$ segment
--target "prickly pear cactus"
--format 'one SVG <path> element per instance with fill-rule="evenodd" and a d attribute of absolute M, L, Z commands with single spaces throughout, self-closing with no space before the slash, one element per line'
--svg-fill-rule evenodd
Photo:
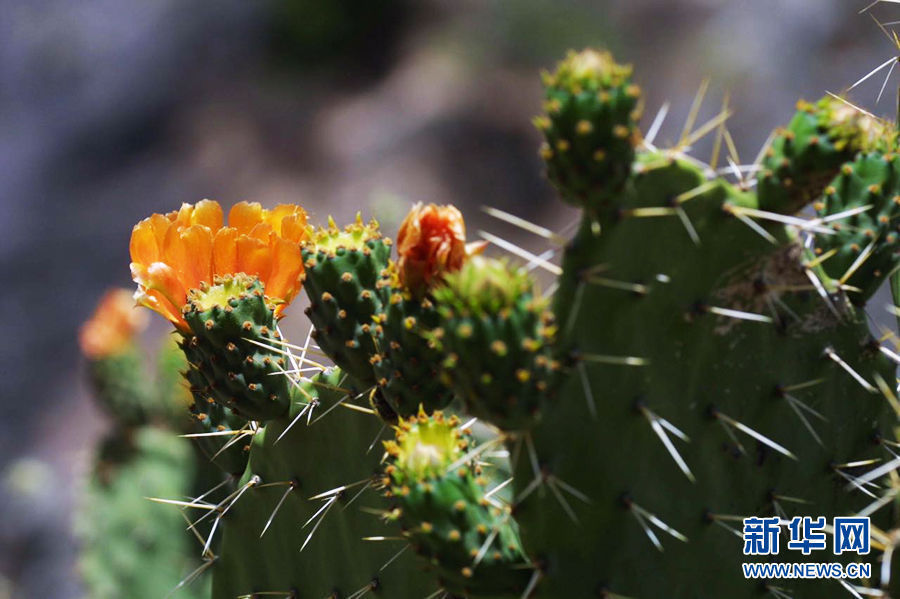
<path fill-rule="evenodd" d="M 336 368 L 301 384 L 302 392 L 286 417 L 270 422 L 253 439 L 248 467 L 237 488 L 246 490 L 223 521 L 222 550 L 214 571 L 213 597 L 229 598 L 264 591 L 293 592 L 299 597 L 358 597 L 368 594 L 396 597 L 424 597 L 438 588 L 405 549 L 398 527 L 385 527 L 386 507 L 372 488 L 382 484 L 378 471 L 382 450 L 378 441 L 383 424 L 375 415 L 350 409 L 346 375 Z"/>
<path fill-rule="evenodd" d="M 148 497 L 176 497 L 194 493 L 194 467 L 198 465 L 189 442 L 164 429 L 145 425 L 125 437 L 111 436 L 105 440 L 97 455 L 95 467 L 82 498 L 76 528 L 83 547 L 79 570 L 90 598 L 107 599 L 126 597 L 149 599 L 166 596 L 199 562 L 194 553 L 197 543 L 184 534 L 186 523 L 177 510 L 149 501 Z M 208 583 L 187 590 L 183 596 L 200 598 L 208 593 Z"/>
<path fill-rule="evenodd" d="M 370 358 L 375 352 L 373 316 L 383 311 L 382 294 L 376 292 L 387 268 L 390 251 L 390 240 L 383 239 L 375 223 L 364 224 L 360 216 L 356 222 L 341 230 L 331 220 L 328 227 L 314 232 L 303 248 L 305 267 L 305 288 L 310 299 L 307 313 L 315 327 L 313 338 L 335 363 L 361 383 L 370 384 L 374 382 Z"/>
<path fill-rule="evenodd" d="M 530 262 L 559 275 L 552 298 L 538 291 L 527 268 L 503 259 L 476 256 L 483 248 L 467 244 L 462 216 L 455 208 L 415 205 L 392 244 L 373 222 L 310 228 L 300 207 L 237 204 L 226 227 L 219 204 L 204 202 L 142 221 L 134 230 L 131 249 L 139 302 L 166 316 L 180 333 L 201 441 L 218 443 L 217 463 L 239 479 L 224 499 L 182 502 L 205 522 L 202 570 L 213 573 L 213 597 L 495 597 L 706 598 L 888 596 L 893 545 L 889 507 L 897 485 L 882 493 L 879 479 L 893 473 L 893 434 L 897 354 L 867 326 L 865 304 L 883 281 L 895 274 L 900 173 L 896 173 L 895 128 L 836 97 L 801 104 L 787 127 L 777 130 L 755 164 L 743 167 L 734 156 L 733 181 L 686 152 L 705 134 L 725 131 L 723 114 L 696 128 L 692 115 L 677 146 L 662 150 L 640 132 L 641 91 L 608 53 L 589 50 L 570 54 L 545 80 L 545 114 L 537 118 L 549 178 L 564 200 L 583 209 L 582 219 L 558 266 L 536 256 Z M 860 513 L 874 517 L 872 562 L 879 575 L 868 581 L 749 581 L 740 563 L 762 559 L 743 555 L 741 521 L 751 516 L 838 516 Z M 302 285 L 308 294 L 314 332 L 303 346 L 287 342 L 277 322 Z M 527 223 L 525 227 L 557 244 L 561 236 Z M 483 423 L 478 437 L 469 433 L 475 418 Z M 815 217 L 796 214 L 811 203 Z M 791 553 L 790 561 L 815 560 Z"/>
<path fill-rule="evenodd" d="M 184 357 L 167 343 L 160 353 L 154 378 L 146 365 L 148 357 L 135 339 L 144 326 L 143 314 L 135 311 L 129 290 L 112 290 L 103 297 L 93 317 L 82 328 L 80 340 L 95 398 L 111 418 L 111 428 L 95 450 L 76 513 L 75 531 L 82 548 L 78 568 L 88 596 L 97 599 L 131 597 L 138 599 L 153 599 L 164 596 L 200 563 L 195 554 L 196 541 L 183 533 L 187 523 L 180 514 L 167 506 L 146 500 L 150 497 L 176 498 L 195 495 L 213 484 L 207 461 L 194 451 L 189 441 L 177 435 L 185 430 L 186 392 L 173 376 L 185 367 Z M 209 583 L 203 583 L 183 594 L 199 598 L 208 595 Z"/>
<path fill-rule="evenodd" d="M 543 400 L 553 398 L 561 366 L 553 354 L 554 322 L 543 298 L 536 297 L 530 276 L 523 270 L 510 268 L 506 262 L 477 257 L 459 271 L 447 276 L 446 284 L 435 290 L 435 299 L 441 318 L 441 326 L 430 332 L 444 352 L 443 369 L 453 388 L 472 414 L 509 431 L 528 430 L 537 417 Z"/>
<path fill-rule="evenodd" d="M 895 365 L 878 349 L 860 308 L 897 259 L 886 248 L 886 226 L 868 234 L 874 246 L 863 254 L 858 227 L 892 210 L 892 195 L 872 192 L 892 184 L 894 132 L 886 125 L 830 97 L 815 105 L 803 104 L 789 128 L 779 131 L 761 167 L 759 193 L 750 192 L 750 183 L 729 184 L 676 148 L 661 151 L 631 135 L 637 154 L 619 194 L 594 193 L 570 184 L 589 166 L 574 159 L 556 181 L 563 194 L 580 198 L 586 217 L 566 249 L 554 309 L 559 327 L 557 351 L 568 372 L 555 401 L 545 403 L 541 420 L 517 440 L 534 450 L 516 465 L 516 513 L 526 547 L 538 565 L 536 596 L 751 597 L 768 588 L 742 577 L 742 543 L 733 533 L 749 515 L 843 515 L 862 509 L 872 500 L 850 484 L 861 473 L 851 465 L 886 457 L 880 442 L 890 407 L 878 387 L 894 380 Z M 582 132 L 563 118 L 569 105 L 601 116 L 614 109 L 596 89 L 605 89 L 611 62 L 589 51 L 571 55 L 549 79 L 548 131 L 575 144 Z M 847 592 L 837 581 L 805 581 L 792 585 L 794 597 L 841 596 Z M 824 196 L 817 221 L 790 216 L 806 202 Z M 605 159 L 630 161 L 630 156 L 604 149 Z M 844 182 L 862 169 L 868 185 Z M 839 163 L 855 157 L 878 168 Z M 550 164 L 561 150 L 558 143 L 545 154 Z M 566 76 L 572 69 L 583 73 L 581 83 Z M 602 118 L 588 121 L 604 127 Z"/>
<path fill-rule="evenodd" d="M 448 381 L 442 374 L 441 361 L 445 357 L 438 340 L 430 333 L 440 325 L 441 319 L 432 291 L 443 282 L 444 273 L 459 269 L 469 254 L 479 254 L 481 247 L 465 245 L 466 233 L 461 213 L 453 206 L 424 205 L 420 203 L 415 205 L 400 226 L 397 241 L 399 260 L 389 271 L 393 275 L 381 284 L 383 311 L 377 316 L 376 339 L 377 352 L 370 359 L 380 392 L 395 413 L 405 417 L 417 414 L 421 405 L 428 413 L 445 408 L 455 397 Z"/>
<path fill-rule="evenodd" d="M 474 444 L 470 431 L 464 430 L 455 415 L 447 419 L 439 410 L 428 416 L 423 409 L 419 414 L 401 422 L 397 430 L 396 440 L 384 443 L 388 455 L 386 496 L 396 501 L 397 507 L 388 517 L 399 522 L 420 554 L 437 561 L 437 571 L 444 589 L 462 595 L 488 596 L 506 593 L 525 584 L 529 576 L 528 558 L 523 553 L 518 533 L 509 508 L 492 499 L 482 467 L 466 459 Z"/>

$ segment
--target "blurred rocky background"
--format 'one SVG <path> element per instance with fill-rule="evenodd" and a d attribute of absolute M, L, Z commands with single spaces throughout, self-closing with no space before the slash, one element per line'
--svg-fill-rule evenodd
<path fill-rule="evenodd" d="M 542 179 L 530 117 L 540 109 L 539 69 L 550 67 L 568 48 L 602 44 L 638 66 L 637 77 L 647 92 L 649 120 L 664 101 L 672 101 L 671 116 L 659 140 L 676 139 L 695 90 L 706 75 L 713 79 L 705 116 L 714 115 L 727 89 L 736 114 L 729 123 L 742 157 L 749 163 L 773 127 L 788 120 L 798 95 L 814 100 L 827 90 L 840 91 L 898 52 L 862 10 L 868 0 L 223 0 L 207 1 L 165 0 L 0 0 L 0 315 L 0 402 L 0 597 L 81 598 L 75 567 L 70 511 L 86 456 L 105 423 L 88 399 L 76 343 L 76 331 L 106 287 L 129 284 L 127 243 L 132 225 L 142 217 L 210 196 L 228 205 L 243 198 L 267 203 L 302 202 L 315 220 L 376 213 L 391 233 L 411 201 L 455 202 L 466 213 L 471 234 L 486 228 L 540 251 L 546 247 L 478 211 L 485 204 L 508 210 L 559 229 L 572 219 Z M 858 103 L 881 114 L 893 115 L 898 77 L 878 106 L 874 103 L 882 78 L 874 78 L 853 93 Z M 883 21 L 900 20 L 900 5 L 884 2 L 868 11 Z M 305 336 L 306 327 L 296 311 L 286 330 Z M 875 318 L 882 319 L 883 301 L 870 308 Z"/>

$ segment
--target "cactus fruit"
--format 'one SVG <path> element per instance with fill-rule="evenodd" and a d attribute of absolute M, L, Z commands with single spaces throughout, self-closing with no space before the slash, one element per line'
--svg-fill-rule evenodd
<path fill-rule="evenodd" d="M 546 162 L 548 177 L 560 192 L 562 199 L 577 205 L 587 205 L 597 209 L 619 191 L 628 177 L 639 137 L 637 123 L 641 115 L 640 107 L 641 89 L 631 81 L 632 67 L 615 63 L 611 53 L 588 50 L 581 52 L 571 52 L 554 73 L 544 73 L 546 114 L 535 118 L 535 125 L 544 132 L 546 140 L 540 151 Z"/>
<path fill-rule="evenodd" d="M 208 391 L 209 385 L 204 376 L 195 368 L 188 363 L 183 372 L 189 386 L 193 400 L 189 409 L 192 417 L 189 428 L 190 433 L 194 435 L 198 449 L 214 464 L 226 473 L 238 476 L 243 473 L 249 456 L 248 421 L 237 415 L 229 408 L 216 402 Z"/>
<path fill-rule="evenodd" d="M 276 331 L 275 308 L 264 295 L 263 286 L 257 278 L 241 274 L 215 278 L 213 285 L 204 285 L 198 290 L 191 290 L 183 315 L 193 334 L 185 337 L 182 346 L 191 368 L 197 370 L 205 380 L 209 395 L 219 404 L 248 419 L 263 421 L 280 416 L 286 412 L 290 401 L 287 377 L 277 375 L 288 367 L 282 351 L 276 347 L 281 335 Z"/>
<path fill-rule="evenodd" d="M 546 80 L 546 113 L 537 119 L 549 178 L 564 200 L 584 209 L 580 227 L 565 248 L 552 300 L 537 292 L 527 270 L 500 259 L 475 257 L 455 208 L 416 205 L 400 230 L 396 262 L 376 223 L 299 230 L 301 208 L 237 208 L 237 229 L 223 234 L 219 205 L 207 203 L 145 221 L 134 230 L 132 249 L 139 301 L 168 317 L 183 336 L 198 423 L 248 440 L 247 463 L 231 493 L 219 503 L 202 505 L 212 517 L 203 558 L 213 575 L 213 597 L 381 597 L 606 598 L 794 597 L 814 599 L 846 596 L 844 581 L 791 580 L 789 596 L 778 582 L 745 580 L 740 563 L 762 559 L 742 553 L 740 521 L 748 517 L 872 515 L 877 552 L 855 559 L 891 567 L 890 492 L 879 498 L 869 487 L 894 466 L 891 440 L 897 354 L 868 330 L 864 306 L 885 277 L 898 289 L 894 127 L 835 98 L 801 104 L 789 126 L 776 132 L 758 164 L 732 182 L 687 153 L 687 147 L 724 123 L 722 115 L 693 131 L 693 116 L 679 145 L 661 150 L 639 132 L 640 91 L 607 52 L 572 52 Z M 303 280 L 318 347 L 289 345 L 272 328 Z M 227 259 L 230 239 L 255 238 L 264 233 L 256 252 Z M 472 415 L 492 426 L 476 443 L 458 423 Z M 896 592 L 885 574 L 861 583 L 869 594 Z M 329 368 L 306 357 L 320 350 L 338 366 Z M 795 214 L 809 202 L 817 212 L 814 219 Z M 223 405 L 248 422 L 224 421 Z M 502 481 L 490 471 L 508 467 L 514 476 Z M 383 457 L 374 449 L 392 429 Z"/>
<path fill-rule="evenodd" d="M 437 561 L 437 571 L 443 588 L 464 597 L 518 593 L 527 585 L 530 567 L 522 549 L 509 507 L 491 499 L 481 468 L 465 458 L 474 450 L 473 439 L 463 431 L 457 417 L 446 418 L 439 410 L 428 416 L 423 409 L 419 414 L 399 423 L 395 441 L 385 441 L 388 457 L 386 495 L 399 506 L 390 512 L 390 518 L 399 521 L 418 554 Z"/>
<path fill-rule="evenodd" d="M 836 175 L 842 164 L 852 160 L 860 152 L 889 152 L 895 141 L 896 134 L 890 126 L 861 112 L 838 98 L 827 96 L 814 104 L 803 101 L 798 102 L 796 114 L 788 126 L 775 132 L 771 145 L 766 151 L 761 164 L 762 172 L 759 181 L 758 203 L 760 208 L 788 214 L 796 212 L 819 197 L 825 185 Z"/>
<path fill-rule="evenodd" d="M 217 202 L 204 200 L 195 205 L 185 204 L 177 211 L 164 215 L 156 214 L 136 224 L 130 242 L 132 276 L 137 284 L 136 302 L 159 313 L 172 322 L 180 334 L 188 365 L 185 376 L 193 396 L 194 431 L 201 449 L 229 474 L 241 473 L 246 465 L 246 444 L 242 442 L 250 425 L 247 418 L 269 418 L 286 413 L 290 400 L 285 379 L 268 375 L 285 369 L 275 324 L 300 288 L 303 268 L 299 243 L 307 237 L 305 212 L 297 205 L 280 205 L 269 211 L 257 203 L 240 202 L 229 210 L 229 226 L 224 225 L 223 211 Z"/>
<path fill-rule="evenodd" d="M 441 317 L 441 326 L 431 333 L 444 352 L 443 370 L 452 387 L 474 416 L 492 422 L 504 430 L 528 430 L 537 418 L 544 401 L 552 401 L 561 367 L 554 355 L 553 338 L 555 329 L 552 315 L 546 307 L 547 302 L 534 292 L 534 285 L 528 273 L 520 269 L 512 269 L 505 261 L 476 257 L 468 262 L 461 270 L 446 277 L 446 284 L 435 290 L 435 300 Z"/>
<path fill-rule="evenodd" d="M 859 290 L 850 296 L 856 303 L 862 304 L 875 292 L 895 268 L 898 248 L 898 231 L 895 221 L 900 214 L 900 168 L 894 153 L 868 152 L 843 165 L 838 175 L 825 190 L 821 201 L 816 204 L 818 215 L 825 218 L 830 214 L 852 211 L 856 213 L 846 219 L 830 224 L 833 234 L 823 235 L 816 247 L 823 255 L 834 252 L 833 256 L 823 262 L 822 267 L 829 276 Z"/>
<path fill-rule="evenodd" d="M 393 279 L 381 287 L 384 311 L 377 320 L 381 326 L 377 329 L 376 341 L 379 351 L 371 358 L 376 381 L 385 399 L 399 416 L 404 418 L 417 414 L 421 405 L 429 412 L 445 408 L 453 399 L 452 391 L 440 375 L 440 365 L 443 355 L 430 333 L 439 326 L 440 318 L 431 296 L 447 275 L 460 269 L 469 256 L 480 253 L 484 248 L 479 244 L 467 245 L 465 227 L 462 215 L 455 207 L 416 204 L 399 227 L 397 246 L 399 259 L 392 269 Z"/>
<path fill-rule="evenodd" d="M 390 295 L 385 299 L 383 317 L 379 321 L 380 328 L 377 336 L 378 350 L 371 358 L 373 372 L 379 391 L 394 413 L 403 417 L 415 414 L 420 405 L 424 405 L 429 412 L 446 407 L 453 399 L 453 393 L 440 376 L 440 362 L 442 355 L 433 341 L 427 338 L 427 334 L 440 324 L 440 318 L 431 299 L 413 297 L 405 290 L 394 287 L 388 288 Z"/>
<path fill-rule="evenodd" d="M 375 381 L 369 358 L 375 353 L 373 317 L 382 311 L 381 297 L 378 290 L 386 274 L 390 251 L 390 240 L 382 238 L 376 222 L 364 224 L 360 215 L 354 223 L 341 230 L 331 220 L 328 227 L 314 232 L 303 246 L 303 256 L 306 269 L 304 285 L 311 302 L 306 312 L 315 327 L 313 337 L 322 349 L 346 372 L 364 385 L 370 385 Z"/>

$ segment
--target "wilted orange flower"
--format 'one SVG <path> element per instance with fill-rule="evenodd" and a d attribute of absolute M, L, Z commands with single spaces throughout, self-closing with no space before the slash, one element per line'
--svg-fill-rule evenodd
<path fill-rule="evenodd" d="M 203 282 L 212 283 L 215 276 L 242 273 L 257 276 L 265 286 L 266 295 L 277 302 L 276 316 L 280 317 L 282 311 L 300 289 L 303 266 L 299 244 L 306 236 L 306 212 L 297 205 L 280 205 L 271 210 L 263 209 L 259 203 L 240 202 L 232 207 L 228 215 L 229 226 L 224 226 L 222 209 L 216 201 L 202 200 L 195 205 L 183 204 L 180 210 L 165 215 L 155 214 L 137 224 L 133 229 L 130 245 L 132 278 L 139 284 L 135 297 L 138 303 L 159 312 L 183 331 L 190 330 L 181 313 L 190 289 L 199 287 Z"/>
<path fill-rule="evenodd" d="M 126 289 L 111 289 L 105 293 L 90 319 L 83 324 L 79 332 L 79 342 L 82 353 L 90 359 L 99 359 L 117 354 L 125 350 L 135 337 L 146 325 L 146 315 L 141 311 L 136 310 L 131 292 Z"/>
<path fill-rule="evenodd" d="M 451 205 L 440 206 L 433 204 L 416 203 L 401 225 L 397 236 L 398 268 L 399 279 L 402 285 L 412 292 L 418 294 L 423 293 L 433 286 L 446 273 L 455 271 L 461 268 L 468 254 L 480 252 L 483 247 L 481 243 L 467 249 L 466 242 L 465 224 L 462 215 L 458 209 Z"/>

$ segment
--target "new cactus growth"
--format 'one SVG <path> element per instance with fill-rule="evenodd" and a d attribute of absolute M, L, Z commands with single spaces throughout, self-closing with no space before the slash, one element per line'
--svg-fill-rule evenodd
<path fill-rule="evenodd" d="M 338 597 L 657 598 L 843 597 L 848 591 L 843 582 L 824 579 L 783 582 L 745 580 L 740 563 L 762 559 L 742 554 L 741 520 L 748 517 L 872 515 L 875 552 L 856 558 L 882 566 L 863 591 L 885 598 L 891 589 L 890 495 L 870 486 L 892 470 L 891 429 L 897 355 L 867 325 L 863 307 L 877 287 L 896 270 L 898 176 L 894 127 L 836 98 L 801 104 L 789 126 L 778 130 L 757 164 L 731 182 L 686 152 L 702 136 L 724 126 L 723 115 L 695 129 L 692 117 L 678 146 L 662 150 L 639 132 L 640 90 L 607 52 L 572 53 L 546 78 L 546 113 L 538 118 L 548 176 L 564 200 L 584 209 L 580 227 L 565 248 L 553 299 L 544 299 L 525 268 L 467 249 L 461 215 L 454 208 L 416 205 L 392 245 L 374 222 L 306 229 L 302 209 L 239 204 L 225 228 L 218 205 L 204 203 L 146 221 L 135 228 L 132 251 L 140 301 L 170 318 L 183 336 L 198 423 L 250 447 L 225 470 L 244 468 L 225 500 L 190 502 L 209 513 L 203 556 L 213 576 L 213 597 Z M 303 282 L 317 345 L 294 346 L 282 339 L 274 324 Z M 476 442 L 459 424 L 472 416 L 495 427 Z M 498 466 L 512 469 L 510 480 L 487 475 Z M 310 359 L 325 353 L 337 368 Z M 796 214 L 811 202 L 815 218 Z"/>
<path fill-rule="evenodd" d="M 775 132 L 771 145 L 766 151 L 761 164 L 762 170 L 759 182 L 759 208 L 793 214 L 822 195 L 823 188 L 837 173 L 842 164 L 852 160 L 860 152 L 890 152 L 897 136 L 890 126 L 861 112 L 838 98 L 827 96 L 814 104 L 803 101 L 798 102 L 796 114 L 788 126 Z"/>
<path fill-rule="evenodd" d="M 552 314 L 546 308 L 546 301 L 535 295 L 534 285 L 529 275 L 523 270 L 512 268 L 504 261 L 478 257 L 468 262 L 458 273 L 448 275 L 446 284 L 435 291 L 435 300 L 442 318 L 440 327 L 430 333 L 444 350 L 443 371 L 456 393 L 465 403 L 472 415 L 493 423 L 504 430 L 528 430 L 537 419 L 544 402 L 553 399 L 561 365 L 553 354 L 553 338 L 555 331 Z"/>
<path fill-rule="evenodd" d="M 822 200 L 815 205 L 819 215 L 825 219 L 829 214 L 853 212 L 852 216 L 829 225 L 834 234 L 824 235 L 817 248 L 823 255 L 833 253 L 821 266 L 830 277 L 859 290 L 851 299 L 861 304 L 870 297 L 892 273 L 897 263 L 898 235 L 896 220 L 900 212 L 900 170 L 896 156 L 891 152 L 864 152 L 857 158 L 844 164 L 838 175 L 824 191 Z"/>
<path fill-rule="evenodd" d="M 453 393 L 440 376 L 440 361 L 443 356 L 433 340 L 428 339 L 425 334 L 439 325 L 440 318 L 431 299 L 413 297 L 405 290 L 389 287 L 389 295 L 384 302 L 383 317 L 379 319 L 378 351 L 371 357 L 372 367 L 380 392 L 394 413 L 404 416 L 415 414 L 419 406 L 423 405 L 430 411 L 446 407 L 453 399 Z"/>
<path fill-rule="evenodd" d="M 340 230 L 331 220 L 328 227 L 315 232 L 304 246 L 303 255 L 306 268 L 304 285 L 310 298 L 310 305 L 306 312 L 315 327 L 313 336 L 321 348 L 343 369 L 361 383 L 369 385 L 375 381 L 369 358 L 375 354 L 374 330 L 376 326 L 372 317 L 382 312 L 383 306 L 378 289 L 386 274 L 390 252 L 390 241 L 381 237 L 376 221 L 364 225 L 360 215 L 355 223 Z"/>
<path fill-rule="evenodd" d="M 381 289 L 384 311 L 377 319 L 381 326 L 377 329 L 376 342 L 378 351 L 371 359 L 377 383 L 385 399 L 397 414 L 404 418 L 416 414 L 422 405 L 429 412 L 445 408 L 453 400 L 453 393 L 441 376 L 440 362 L 444 357 L 431 333 L 441 322 L 433 297 L 434 290 L 442 284 L 446 276 L 460 269 L 469 255 L 479 253 L 483 248 L 479 245 L 467 246 L 465 228 L 462 215 L 455 207 L 417 204 L 403 221 L 398 232 L 398 262 L 391 270 L 393 277 Z"/>
<path fill-rule="evenodd" d="M 399 520 L 417 554 L 436 561 L 442 587 L 453 593 L 478 596 L 517 593 L 527 585 L 530 567 L 522 549 L 509 507 L 491 498 L 480 466 L 474 465 L 467 457 L 476 449 L 471 436 L 460 430 L 461 424 L 456 417 L 445 418 L 439 410 L 429 416 L 423 411 L 397 426 L 396 440 L 384 442 L 388 456 L 386 496 L 394 500 L 398 507 L 389 513 L 389 518 Z"/>
<path fill-rule="evenodd" d="M 244 470 L 247 463 L 249 447 L 246 430 L 248 426 L 248 422 L 236 414 L 229 408 L 216 402 L 212 397 L 207 380 L 197 369 L 187 364 L 184 372 L 193 400 L 189 410 L 191 414 L 190 432 L 194 435 L 199 450 L 206 456 L 208 460 L 225 472 L 234 475 L 240 475 Z"/>
<path fill-rule="evenodd" d="M 546 142 L 540 151 L 547 164 L 547 175 L 559 191 L 562 199 L 574 204 L 598 207 L 620 191 L 629 175 L 639 134 L 637 124 L 641 115 L 639 104 L 642 90 L 631 81 L 632 67 L 615 63 L 611 53 L 591 50 L 571 52 L 554 73 L 545 73 L 544 82 L 547 93 L 545 104 L 546 114 L 535 118 L 535 125 L 545 133 Z"/>

